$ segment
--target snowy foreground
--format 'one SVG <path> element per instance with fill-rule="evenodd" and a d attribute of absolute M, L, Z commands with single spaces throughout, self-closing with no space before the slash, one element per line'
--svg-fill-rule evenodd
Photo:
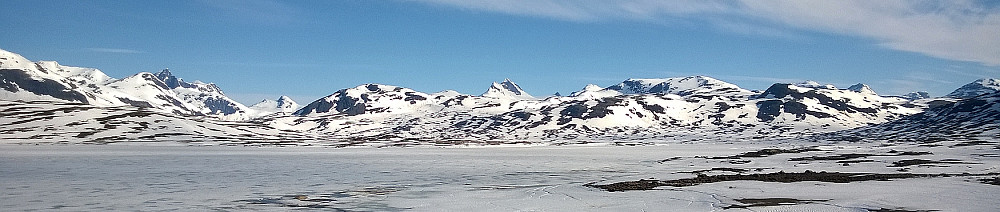
<path fill-rule="evenodd" d="M 190 146 L 128 143 L 105 145 L 0 145 L 0 208 L 11 211 L 75 211 L 178 210 L 182 211 L 243 210 L 273 211 L 296 210 L 394 211 L 399 210 L 434 211 L 831 211 L 1000 211 L 1000 156 L 996 141 L 961 142 L 941 141 L 923 144 L 723 143 L 672 144 L 650 146 L 522 146 L 449 148 L 363 148 Z M 839 173 L 900 174 L 891 179 L 844 182 L 798 181 L 793 177 L 781 182 L 759 179 L 666 185 L 673 180 L 715 176 L 749 176 L 757 174 L 816 173 Z M 629 182 L 661 182 L 662 186 L 614 192 L 602 189 L 600 185 Z"/>

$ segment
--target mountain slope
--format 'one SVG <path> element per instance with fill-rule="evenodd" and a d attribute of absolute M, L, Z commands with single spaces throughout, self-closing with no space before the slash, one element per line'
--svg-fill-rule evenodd
<path fill-rule="evenodd" d="M 265 144 L 282 144 L 323 140 L 323 137 L 310 134 L 284 131 L 252 123 L 218 121 L 218 120 L 164 113 L 155 110 L 130 106 L 106 107 L 77 103 L 38 101 L 26 102 L 0 101 L 0 122 L 3 126 L 0 130 L 0 143 L 43 142 L 98 143 L 164 141 L 246 144 L 250 143 Z"/>
<path fill-rule="evenodd" d="M 715 94 L 732 93 L 748 95 L 750 92 L 733 84 L 705 76 L 693 76 L 689 77 L 683 77 L 659 79 L 629 79 L 618 84 L 605 89 L 610 90 L 617 91 L 623 94 L 674 94 L 682 96 L 697 94 Z"/>
<path fill-rule="evenodd" d="M 296 111 L 302 107 L 297 103 L 289 97 L 285 96 L 281 96 L 276 100 L 265 99 L 249 107 L 251 109 L 259 114 L 256 116 L 261 116 L 275 114 L 290 114 Z"/>
<path fill-rule="evenodd" d="M 948 139 L 982 139 L 993 140 L 1000 139 L 1000 92 L 994 92 L 931 108 L 924 112 L 882 124 L 862 128 L 852 129 L 823 136 L 823 138 L 829 138 L 853 140 L 915 141 L 932 142 Z"/>
<path fill-rule="evenodd" d="M 505 79 L 504 81 L 500 83 L 494 82 L 488 90 L 481 95 L 483 97 L 501 98 L 510 99 L 520 100 L 535 99 L 535 98 L 523 90 L 516 84 L 509 79 Z"/>
<path fill-rule="evenodd" d="M 347 139 L 365 140 L 380 139 L 452 140 L 475 141 L 479 140 L 538 141 L 595 140 L 604 141 L 618 140 L 767 139 L 804 136 L 882 123 L 922 111 L 923 107 L 903 98 L 879 96 L 869 89 L 842 90 L 824 86 L 803 87 L 787 84 L 776 84 L 764 92 L 755 93 L 728 83 L 706 77 L 697 76 L 679 78 L 627 80 L 621 84 L 602 89 L 593 85 L 566 97 L 551 97 L 544 99 L 519 99 L 464 95 L 453 92 L 427 94 L 396 86 L 369 84 L 342 90 L 314 102 L 296 112 L 297 116 L 268 119 L 264 121 L 276 128 L 320 133 Z"/>
<path fill-rule="evenodd" d="M 0 50 L 0 96 L 4 99 L 43 100 L 59 100 L 71 102 L 89 103 L 91 99 L 87 97 L 84 93 L 77 91 L 78 85 L 72 81 L 58 74 L 45 71 L 41 65 L 32 62 L 14 53 L 2 50 Z M 53 63 L 42 63 L 49 66 Z"/>
<path fill-rule="evenodd" d="M 247 107 L 227 97 L 219 87 L 211 83 L 204 83 L 197 81 L 189 83 L 180 78 L 178 78 L 171 74 L 167 68 L 155 74 L 156 78 L 163 82 L 167 87 L 171 91 L 182 101 L 192 104 L 195 108 L 199 108 L 201 113 L 217 116 L 224 119 L 233 120 L 241 120 L 249 118 L 253 112 Z"/>
<path fill-rule="evenodd" d="M 425 93 L 393 85 L 366 84 L 340 90 L 301 107 L 289 98 L 283 96 L 277 100 L 265 100 L 249 108 L 230 99 L 215 84 L 183 81 L 166 69 L 155 74 L 145 72 L 120 79 L 111 78 L 97 69 L 71 67 L 48 61 L 32 62 L 14 53 L 0 51 L 0 98 L 3 102 L 0 139 L 60 141 L 141 141 L 219 139 L 238 140 L 242 137 L 252 140 L 284 139 L 354 144 L 367 142 L 400 143 L 441 142 L 450 144 L 474 142 L 501 143 L 536 142 L 564 143 L 583 142 L 654 142 L 710 140 L 733 141 L 803 138 L 855 129 L 896 138 L 963 135 L 985 137 L 996 135 L 996 93 L 996 80 L 982 79 L 957 89 L 952 97 L 929 98 L 925 92 L 901 97 L 881 96 L 864 83 L 844 89 L 811 81 L 795 84 L 776 83 L 763 91 L 750 91 L 727 82 L 704 76 L 679 77 L 658 79 L 629 79 L 605 88 L 591 84 L 571 95 L 535 98 L 509 79 L 491 84 L 485 93 L 478 96 L 449 91 Z M 238 123 L 221 120 L 245 120 Z"/>
<path fill-rule="evenodd" d="M 109 107 L 129 105 L 154 109 L 175 114 L 201 116 L 206 115 L 229 120 L 242 120 L 251 118 L 249 109 L 243 105 L 228 98 L 216 85 L 198 82 L 188 83 L 174 76 L 167 69 L 155 74 L 144 72 L 120 79 L 114 79 L 96 69 L 65 66 L 50 61 L 32 62 L 12 52 L 0 50 L 0 99 L 29 101 L 34 100 L 60 101 L 81 103 Z"/>
<path fill-rule="evenodd" d="M 992 93 L 1000 91 L 1000 79 L 980 79 L 965 85 L 957 89 L 951 93 L 947 95 L 947 97 L 962 98 L 970 98 L 975 97 L 980 95 Z"/>

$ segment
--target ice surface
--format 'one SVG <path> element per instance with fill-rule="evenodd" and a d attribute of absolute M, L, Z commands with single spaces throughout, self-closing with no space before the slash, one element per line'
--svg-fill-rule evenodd
<path fill-rule="evenodd" d="M 819 171 L 891 173 L 996 173 L 1000 167 L 995 151 L 988 145 L 959 146 L 946 141 L 939 146 L 805 143 L 820 151 L 780 154 L 757 158 L 713 159 L 768 148 L 800 148 L 804 144 L 758 143 L 704 143 L 629 147 L 607 146 L 542 146 L 461 148 L 355 148 L 182 146 L 178 143 L 163 143 L 95 145 L 0 145 L 0 208 L 12 211 L 80 211 L 179 210 L 183 211 L 240 210 L 274 211 L 278 210 L 417 211 L 716 211 L 739 204 L 738 199 L 759 198 L 782 198 L 818 201 L 806 203 L 748 207 L 755 211 L 862 211 L 878 209 L 964 211 L 999 211 L 1000 187 L 982 183 L 975 177 L 924 178 L 844 183 L 807 182 L 773 183 L 746 181 L 719 182 L 686 187 L 663 187 L 645 191 L 611 192 L 584 186 L 587 182 L 600 184 L 653 178 L 664 180 L 694 177 L 693 171 L 722 167 L 748 169 L 752 173 Z M 791 158 L 838 155 L 848 153 L 882 154 L 865 158 L 873 161 L 845 166 L 836 161 L 790 161 Z M 937 164 L 908 166 L 909 171 L 899 172 L 900 167 L 887 167 L 891 162 L 917 158 L 931 160 L 955 159 L 968 164 Z M 927 151 L 933 154 L 891 155 L 916 151 Z M 707 175 L 732 174 L 725 171 L 707 171 Z M 746 211 L 730 207 L 729 211 Z"/>

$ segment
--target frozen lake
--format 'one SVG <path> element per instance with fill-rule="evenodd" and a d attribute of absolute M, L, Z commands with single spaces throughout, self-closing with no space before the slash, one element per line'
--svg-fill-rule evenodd
<path fill-rule="evenodd" d="M 687 187 L 663 187 L 642 191 L 610 192 L 584 185 L 591 182 L 602 184 L 643 179 L 674 179 L 694 177 L 692 171 L 723 167 L 759 168 L 758 172 L 817 170 L 833 171 L 898 172 L 875 164 L 844 167 L 840 164 L 787 162 L 797 154 L 784 154 L 738 162 L 708 159 L 703 156 L 728 156 L 775 146 L 756 144 L 687 144 L 629 147 L 597 146 L 551 147 L 427 148 L 354 148 L 284 147 L 153 146 L 129 145 L 94 145 L 50 146 L 0 145 L 0 208 L 13 211 L 100 211 L 113 210 L 242 211 L 307 210 L 384 211 L 410 210 L 425 211 L 599 211 L 616 210 L 639 211 L 679 211 L 746 210 L 733 205 L 746 205 L 738 199 L 788 198 L 806 201 L 751 208 L 774 210 L 864 211 L 870 209 L 1000 211 L 1000 186 L 979 182 L 990 177 L 922 178 L 844 183 L 808 182 L 781 183 L 748 181 L 720 182 Z M 997 157 L 972 157 L 976 152 L 949 153 L 943 150 L 926 157 L 957 158 L 967 163 L 926 167 L 934 173 L 997 172 Z M 888 150 L 868 147 L 822 146 L 831 151 L 879 151 Z M 915 166 L 908 172 L 921 172 L 924 168 Z M 701 172 L 709 174 L 728 174 L 724 172 Z M 899 146 L 894 149 L 917 148 Z"/>

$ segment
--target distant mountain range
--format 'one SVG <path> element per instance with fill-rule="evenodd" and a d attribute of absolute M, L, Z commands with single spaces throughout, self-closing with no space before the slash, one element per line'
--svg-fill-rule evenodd
<path fill-rule="evenodd" d="M 227 97 L 217 85 L 197 81 L 187 82 L 165 70 L 155 73 L 142 73 L 116 80 L 96 69 L 62 66 L 55 62 L 32 62 L 14 53 L 0 50 L 0 125 L 0 140 L 22 142 L 210 141 L 273 143 L 314 141 L 342 146 L 372 143 L 393 145 L 488 143 L 554 143 L 622 142 L 630 143 L 713 140 L 734 141 L 803 138 L 857 139 L 861 137 L 901 139 L 960 133 L 964 136 L 998 138 L 1000 79 L 981 79 L 964 86 L 944 97 L 931 98 L 926 92 L 916 92 L 902 96 L 880 96 L 864 83 L 842 89 L 809 81 L 796 84 L 775 84 L 763 91 L 752 91 L 706 76 L 698 76 L 656 79 L 630 79 L 608 87 L 589 85 L 569 96 L 533 97 L 509 79 L 493 84 L 480 96 L 449 91 L 426 93 L 392 85 L 366 84 L 340 90 L 302 106 L 284 96 L 247 107 Z"/>

